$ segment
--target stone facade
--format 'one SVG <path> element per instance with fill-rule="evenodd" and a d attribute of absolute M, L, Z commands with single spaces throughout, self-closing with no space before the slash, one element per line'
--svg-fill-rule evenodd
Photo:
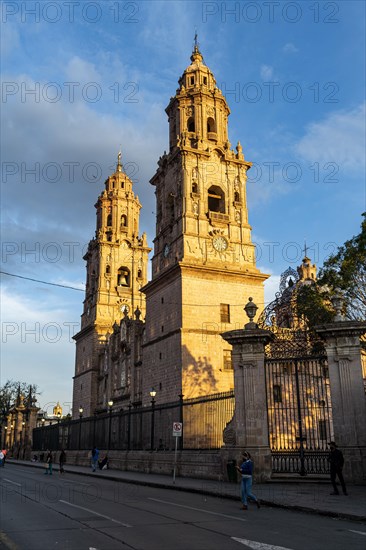
<path fill-rule="evenodd" d="M 156 400 L 160 402 L 176 401 L 180 393 L 189 398 L 229 390 L 234 387 L 230 344 L 221 338 L 221 332 L 241 328 L 243 304 L 249 294 L 259 306 L 264 303 L 263 281 L 268 277 L 257 269 L 248 216 L 246 196 L 247 171 L 252 166 L 245 158 L 239 141 L 234 152 L 228 139 L 228 118 L 230 110 L 196 44 L 191 57 L 191 63 L 179 80 L 179 85 L 166 110 L 169 121 L 169 151 L 159 159 L 157 172 L 151 180 L 156 192 L 156 232 L 152 262 L 152 279 L 147 283 L 146 270 L 148 249 L 145 237 L 137 237 L 140 203 L 133 193 L 131 181 L 123 174 L 119 159 L 116 172 L 106 181 L 106 188 L 97 201 L 97 231 L 85 257 L 87 264 L 87 286 L 81 330 L 75 337 L 77 343 L 74 385 L 73 416 L 77 416 L 78 406 L 82 405 L 86 416 L 106 407 L 107 401 L 112 398 L 114 405 L 149 403 L 151 386 L 157 390 Z M 133 318 L 136 305 L 138 319 Z"/>

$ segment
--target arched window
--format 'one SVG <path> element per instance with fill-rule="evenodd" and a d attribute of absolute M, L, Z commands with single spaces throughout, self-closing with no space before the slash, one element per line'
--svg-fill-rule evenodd
<path fill-rule="evenodd" d="M 234 194 L 234 201 L 236 202 L 240 202 L 240 196 L 238 191 L 235 191 Z"/>
<path fill-rule="evenodd" d="M 198 192 L 198 184 L 195 182 L 193 182 L 192 185 L 192 193 L 193 193 L 197 194 Z"/>
<path fill-rule="evenodd" d="M 142 277 L 142 269 L 138 269 L 137 276 L 137 278 L 141 279 Z"/>
<path fill-rule="evenodd" d="M 207 132 L 210 133 L 216 133 L 216 125 L 215 120 L 211 117 L 210 116 L 207 120 Z"/>
<path fill-rule="evenodd" d="M 108 227 L 112 226 L 112 214 L 108 214 L 107 219 L 107 225 Z"/>
<path fill-rule="evenodd" d="M 121 227 L 127 227 L 127 217 L 124 213 L 122 216 L 121 214 Z"/>
<path fill-rule="evenodd" d="M 190 117 L 187 122 L 187 126 L 188 132 L 195 132 L 195 122 L 193 117 Z"/>
<path fill-rule="evenodd" d="M 106 268 L 106 273 L 108 276 L 111 272 L 111 270 L 110 265 L 107 265 Z"/>
<path fill-rule="evenodd" d="M 208 207 L 209 211 L 221 213 L 225 214 L 225 194 L 221 188 L 217 186 L 211 186 L 208 190 Z"/>
<path fill-rule="evenodd" d="M 130 285 L 130 272 L 128 268 L 126 267 L 120 267 L 118 271 L 117 278 L 117 284 L 118 286 L 122 286 L 129 287 Z"/>

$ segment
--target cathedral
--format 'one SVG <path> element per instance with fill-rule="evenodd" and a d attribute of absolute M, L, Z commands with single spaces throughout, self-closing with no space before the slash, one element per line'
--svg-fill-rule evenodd
<path fill-rule="evenodd" d="M 190 63 L 178 81 L 179 86 L 166 109 L 169 127 L 169 152 L 159 157 L 157 170 L 149 182 L 155 187 L 156 203 L 156 230 L 153 242 L 152 273 L 150 282 L 147 275 L 149 249 L 146 234 L 139 235 L 140 200 L 134 193 L 132 182 L 124 172 L 120 153 L 114 174 L 109 176 L 95 206 L 97 213 L 96 232 L 84 257 L 87 270 L 85 295 L 80 331 L 75 335 L 76 353 L 73 399 L 73 418 L 77 417 L 81 406 L 85 417 L 105 410 L 109 401 L 116 410 L 131 404 L 137 406 L 150 404 L 150 390 L 154 388 L 157 403 L 175 402 L 181 395 L 186 399 L 231 390 L 234 384 L 230 345 L 221 338 L 221 333 L 242 327 L 244 321 L 243 306 L 250 295 L 257 304 L 264 304 L 264 282 L 268 276 L 257 269 L 248 216 L 246 196 L 247 171 L 252 165 L 245 159 L 240 142 L 232 149 L 228 136 L 229 107 L 202 55 L 196 41 Z"/>

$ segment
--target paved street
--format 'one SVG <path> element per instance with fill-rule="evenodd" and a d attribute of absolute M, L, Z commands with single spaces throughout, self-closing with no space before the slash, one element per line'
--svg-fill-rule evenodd
<path fill-rule="evenodd" d="M 1 523 L 0 546 L 14 550 L 38 550 L 42 548 L 89 550 L 129 549 L 170 550 L 224 550 L 251 548 L 258 550 L 278 550 L 282 549 L 301 550 L 322 550 L 326 547 L 333 550 L 350 548 L 364 550 L 366 539 L 366 527 L 362 523 L 313 515 L 263 506 L 258 510 L 253 504 L 247 512 L 240 510 L 240 502 L 217 497 L 123 483 L 101 478 L 92 478 L 69 472 L 62 477 L 56 471 L 52 477 L 44 474 L 42 469 L 9 464 L 0 471 L 1 505 Z"/>

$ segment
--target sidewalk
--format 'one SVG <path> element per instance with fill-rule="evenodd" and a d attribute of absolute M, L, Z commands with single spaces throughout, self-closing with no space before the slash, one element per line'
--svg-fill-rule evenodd
<path fill-rule="evenodd" d="M 283 508 L 334 517 L 359 521 L 366 521 L 366 486 L 357 486 L 351 485 L 347 487 L 349 496 L 331 496 L 332 488 L 330 483 L 302 482 L 293 481 L 289 482 L 276 480 L 268 483 L 255 483 L 254 492 L 258 497 L 263 505 Z M 66 472 L 92 477 L 102 478 L 120 482 L 146 486 L 191 492 L 228 499 L 239 500 L 240 496 L 240 484 L 190 478 L 176 478 L 175 485 L 171 476 L 137 472 L 110 470 L 98 471 L 94 473 L 87 467 L 65 464 Z M 8 459 L 5 467 L 17 465 L 44 469 L 44 464 L 12 459 Z M 54 471 L 58 472 L 58 465 L 54 465 Z"/>

